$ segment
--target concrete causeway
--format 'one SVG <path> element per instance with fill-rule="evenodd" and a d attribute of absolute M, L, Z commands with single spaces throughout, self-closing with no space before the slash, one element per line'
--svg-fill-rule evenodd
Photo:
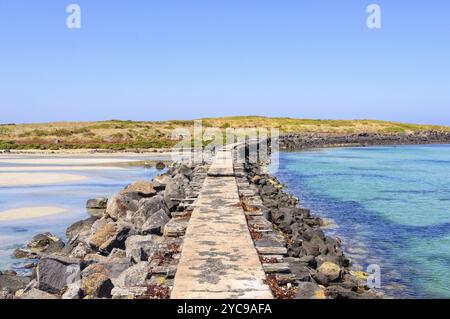
<path fill-rule="evenodd" d="M 244 211 L 240 201 L 236 179 L 234 173 L 232 152 L 234 146 L 227 146 L 216 154 L 197 200 L 185 235 L 182 253 L 171 295 L 171 299 L 273 299 L 272 293 L 264 281 L 266 277 L 249 231 Z"/>

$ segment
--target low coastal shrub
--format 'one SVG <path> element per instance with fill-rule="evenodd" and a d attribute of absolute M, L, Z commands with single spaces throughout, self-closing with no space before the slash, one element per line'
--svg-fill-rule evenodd
<path fill-rule="evenodd" d="M 12 131 L 8 128 L 4 127 L 0 127 L 0 136 L 6 136 L 10 134 L 11 132 Z"/>
<path fill-rule="evenodd" d="M 388 133 L 404 133 L 407 131 L 404 128 L 400 127 L 389 127 L 385 129 L 384 128 L 383 132 Z"/>
<path fill-rule="evenodd" d="M 15 148 L 15 144 L 14 142 L 6 141 L 0 141 L 0 149 L 5 150 L 10 150 Z"/>

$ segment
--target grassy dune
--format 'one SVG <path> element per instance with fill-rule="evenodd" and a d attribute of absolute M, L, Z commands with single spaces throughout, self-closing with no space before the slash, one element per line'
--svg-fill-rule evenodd
<path fill-rule="evenodd" d="M 99 122 L 71 122 L 28 124 L 8 124 L 0 125 L 0 149 L 80 149 L 84 148 L 91 149 L 111 149 L 118 150 L 138 148 L 146 149 L 155 148 L 169 148 L 178 142 L 171 139 L 172 131 L 176 128 L 185 128 L 193 131 L 194 121 L 175 121 L 145 122 L 112 120 Z M 450 127 L 427 125 L 421 125 L 369 120 L 322 120 L 279 118 L 271 118 L 256 116 L 248 116 L 244 117 L 206 118 L 202 122 L 204 128 L 213 127 L 224 129 L 229 128 L 245 128 L 252 127 L 277 128 L 282 133 L 348 134 L 365 133 L 378 133 L 391 134 L 433 130 L 438 131 L 450 131 Z"/>

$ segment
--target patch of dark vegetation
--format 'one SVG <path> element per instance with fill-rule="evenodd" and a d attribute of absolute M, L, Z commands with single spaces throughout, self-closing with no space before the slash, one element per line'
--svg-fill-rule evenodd
<path fill-rule="evenodd" d="M 270 275 L 266 278 L 265 282 L 269 287 L 272 293 L 276 299 L 292 299 L 294 298 L 296 294 L 296 290 L 293 288 L 289 288 L 280 286 L 277 281 L 276 277 L 274 275 Z"/>

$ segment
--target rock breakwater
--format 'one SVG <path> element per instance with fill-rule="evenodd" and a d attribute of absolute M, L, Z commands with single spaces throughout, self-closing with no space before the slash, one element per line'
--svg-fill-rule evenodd
<path fill-rule="evenodd" d="M 17 299 L 99 299 L 107 298 L 124 299 L 164 299 L 170 297 L 184 245 L 184 236 L 197 200 L 208 175 L 209 163 L 191 165 L 174 163 L 167 172 L 149 181 L 139 181 L 127 187 L 111 198 L 96 198 L 87 202 L 87 208 L 94 211 L 88 219 L 80 221 L 68 227 L 65 241 L 48 233 L 35 236 L 26 248 L 17 250 L 16 257 L 32 259 L 33 274 L 28 277 L 20 277 L 10 272 L 0 274 L 0 298 Z M 321 230 L 322 221 L 312 215 L 308 209 L 299 207 L 299 200 L 283 191 L 282 185 L 265 171 L 266 162 L 257 163 L 235 161 L 231 171 L 225 176 L 236 181 L 240 201 L 254 245 L 266 277 L 265 283 L 271 290 L 274 297 L 279 299 L 372 298 L 377 296 L 367 288 L 364 275 L 351 271 L 351 261 L 344 256 L 339 239 L 328 236 Z"/>
<path fill-rule="evenodd" d="M 349 134 L 345 135 L 321 134 L 313 134 L 309 133 L 301 134 L 287 134 L 279 137 L 279 146 L 281 150 L 298 150 L 310 148 L 330 147 L 351 146 L 393 145 L 428 144 L 446 144 L 450 143 L 450 132 L 446 131 L 423 131 L 425 132 L 403 133 L 389 133 L 384 134 L 376 133 Z"/>
<path fill-rule="evenodd" d="M 92 217 L 75 223 L 67 228 L 65 242 L 49 233 L 36 235 L 26 248 L 16 250 L 16 257 L 30 259 L 33 272 L 31 276 L 23 277 L 10 273 L 0 273 L 0 298 L 9 299 L 45 299 L 150 298 L 169 298 L 183 242 L 183 236 L 189 220 L 193 202 L 198 195 L 206 175 L 208 164 L 189 166 L 175 163 L 167 172 L 150 181 L 139 181 L 128 186 L 119 193 L 109 199 L 97 198 L 87 201 L 87 208 Z"/>

